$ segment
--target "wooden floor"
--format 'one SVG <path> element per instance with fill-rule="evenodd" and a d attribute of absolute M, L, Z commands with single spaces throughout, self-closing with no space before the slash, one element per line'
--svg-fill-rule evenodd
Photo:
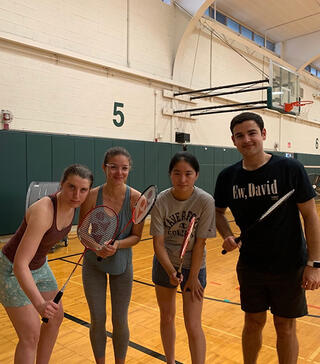
<path fill-rule="evenodd" d="M 207 241 L 207 260 L 208 284 L 205 293 L 203 313 L 203 325 L 207 342 L 207 363 L 221 364 L 242 363 L 241 344 L 241 334 L 243 319 L 243 314 L 239 305 L 239 292 L 235 269 L 238 252 L 233 252 L 226 255 L 221 255 L 221 238 L 215 238 Z M 130 343 L 126 363 L 147 364 L 164 362 L 163 351 L 159 331 L 159 313 L 156 301 L 154 289 L 151 279 L 152 256 L 153 258 L 152 241 L 148 234 L 149 226 L 145 225 L 143 240 L 133 249 L 134 277 L 133 292 L 129 312 L 130 336 Z M 79 267 L 66 288 L 63 299 L 65 316 L 53 354 L 50 364 L 59 364 L 67 362 L 71 364 L 85 364 L 94 363 L 89 340 L 89 314 L 81 282 L 81 268 Z M 298 320 L 298 335 L 300 343 L 300 351 L 298 363 L 320 363 L 320 290 L 308 293 L 309 315 Z M 82 248 L 74 233 L 70 233 L 68 247 L 62 245 L 49 255 L 50 264 L 58 281 L 59 286 L 62 286 L 78 258 Z M 0 307 L 0 364 L 7 364 L 13 363 L 14 350 L 17 340 L 15 332 L 1 305 Z M 181 294 L 177 295 L 177 311 L 176 326 L 177 330 L 176 359 L 179 363 L 191 363 L 183 320 Z M 275 334 L 270 314 L 268 314 L 268 320 L 264 330 L 263 345 L 258 362 L 260 364 L 271 364 L 278 363 L 275 346 Z M 107 363 L 113 363 L 112 342 L 108 337 L 107 348 Z M 108 315 L 107 332 L 111 332 L 110 314 Z M 110 311 L 110 302 L 108 298 L 108 314 Z"/>

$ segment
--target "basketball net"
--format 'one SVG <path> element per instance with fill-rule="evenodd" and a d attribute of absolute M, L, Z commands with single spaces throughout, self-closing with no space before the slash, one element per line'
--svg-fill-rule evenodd
<path fill-rule="evenodd" d="M 299 115 L 303 118 L 307 118 L 309 112 L 311 107 L 311 104 L 313 104 L 313 101 L 301 100 L 302 101 L 297 101 L 290 103 L 285 103 L 284 105 L 284 109 L 287 113 L 288 112 L 292 111 L 294 107 L 300 108 L 299 112 L 298 110 Z"/>

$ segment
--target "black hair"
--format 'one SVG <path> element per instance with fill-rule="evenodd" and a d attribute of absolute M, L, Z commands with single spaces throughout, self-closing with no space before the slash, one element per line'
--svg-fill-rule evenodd
<path fill-rule="evenodd" d="M 169 169 L 169 174 L 171 173 L 174 167 L 179 161 L 183 160 L 187 162 L 195 171 L 198 175 L 200 168 L 199 163 L 196 157 L 190 153 L 185 151 L 179 151 L 181 152 L 177 152 L 172 158 L 170 162 Z"/>
<path fill-rule="evenodd" d="M 231 120 L 230 127 L 231 132 L 233 135 L 233 130 L 236 125 L 246 121 L 253 120 L 259 127 L 261 131 L 264 129 L 264 122 L 261 116 L 255 113 L 249 112 L 244 112 L 242 113 L 237 115 Z"/>
<path fill-rule="evenodd" d="M 79 164 L 72 164 L 65 169 L 62 176 L 60 184 L 62 185 L 67 179 L 70 175 L 76 175 L 84 179 L 86 179 L 90 181 L 90 189 L 93 183 L 93 175 L 90 169 L 87 167 L 83 165 Z"/>
<path fill-rule="evenodd" d="M 104 156 L 104 164 L 105 166 L 108 162 L 108 161 L 110 158 L 120 154 L 121 155 L 123 155 L 127 157 L 129 161 L 129 165 L 132 166 L 132 159 L 130 154 L 125 148 L 118 146 L 114 146 L 116 147 L 112 147 L 107 150 Z"/>

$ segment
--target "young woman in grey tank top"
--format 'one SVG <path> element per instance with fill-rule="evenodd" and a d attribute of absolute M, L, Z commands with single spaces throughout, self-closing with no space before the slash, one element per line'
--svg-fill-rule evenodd
<path fill-rule="evenodd" d="M 129 341 L 128 310 L 131 294 L 133 277 L 132 264 L 132 247 L 140 241 L 144 223 L 137 225 L 130 224 L 111 246 L 106 244 L 98 251 L 87 251 L 84 257 L 82 274 L 85 293 L 91 315 L 90 339 L 96 363 L 105 364 L 106 336 L 106 295 L 108 279 L 110 290 L 112 310 L 113 340 L 114 355 L 116 364 L 124 364 Z M 126 185 L 127 178 L 132 164 L 130 155 L 126 149 L 119 147 L 112 147 L 106 153 L 102 167 L 106 177 L 106 183 L 91 190 L 89 196 L 81 208 L 79 222 L 90 209 L 97 205 L 103 204 L 115 210 L 119 217 L 119 230 L 120 232 L 131 218 L 131 210 L 140 195 L 138 191 Z M 102 261 L 97 261 L 97 256 L 103 257 Z"/>

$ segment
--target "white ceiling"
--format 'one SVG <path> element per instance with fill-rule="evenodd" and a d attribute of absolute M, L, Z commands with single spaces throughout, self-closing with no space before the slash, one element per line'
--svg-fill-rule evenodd
<path fill-rule="evenodd" d="M 320 0 L 239 0 L 216 0 L 215 2 L 217 9 L 262 34 L 267 36 L 271 40 L 275 42 L 282 42 L 291 41 L 308 35 L 308 41 L 315 41 L 312 45 L 314 51 L 314 55 L 320 55 L 320 45 L 319 41 L 320 27 Z M 312 62 L 320 68 L 320 59 L 318 58 Z M 297 49 L 297 54 L 299 53 L 299 49 Z"/>

